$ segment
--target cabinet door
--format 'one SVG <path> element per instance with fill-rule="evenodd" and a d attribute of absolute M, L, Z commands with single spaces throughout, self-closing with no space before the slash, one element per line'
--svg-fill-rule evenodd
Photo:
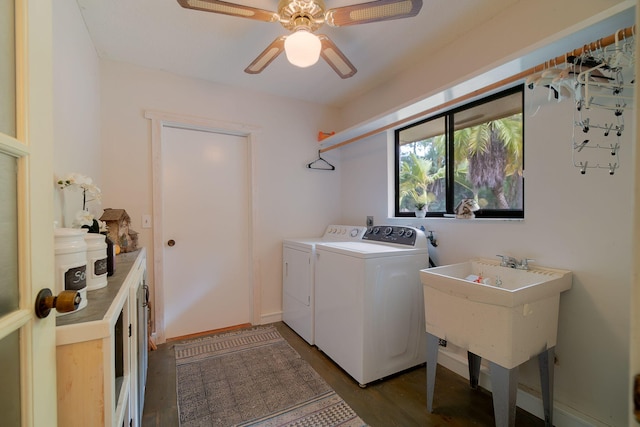
<path fill-rule="evenodd" d="M 133 279 L 129 293 L 131 326 L 130 324 L 130 366 L 131 377 L 129 422 L 126 424 L 134 427 L 141 426 L 143 409 L 147 368 L 148 350 L 147 330 L 148 312 L 148 288 L 146 284 L 146 259 L 142 258 L 139 266 Z"/>

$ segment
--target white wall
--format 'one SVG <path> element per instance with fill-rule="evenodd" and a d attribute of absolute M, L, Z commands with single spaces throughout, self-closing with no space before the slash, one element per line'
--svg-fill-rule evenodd
<path fill-rule="evenodd" d="M 74 171 L 91 177 L 98 187 L 102 187 L 102 165 L 100 157 L 100 99 L 99 95 L 100 80 L 98 58 L 81 16 L 75 0 L 56 0 L 53 4 L 53 73 L 54 95 L 54 173 L 58 178 Z M 64 199 L 65 220 L 73 219 L 77 211 L 82 209 L 81 193 L 66 190 L 63 195 L 60 191 L 55 191 L 54 220 L 63 226 L 61 201 Z M 87 206 L 93 214 L 99 217 L 102 213 L 100 204 L 93 202 Z"/>
<path fill-rule="evenodd" d="M 152 213 L 152 173 L 150 121 L 144 118 L 144 111 L 152 110 L 249 125 L 261 128 L 258 140 L 253 146 L 254 176 L 258 186 L 253 202 L 258 212 L 256 234 L 257 245 L 254 249 L 257 260 L 255 269 L 262 296 L 262 315 L 267 320 L 272 314 L 278 319 L 281 312 L 282 260 L 282 241 L 283 237 L 321 235 L 326 225 L 339 219 L 340 169 L 333 172 L 309 170 L 305 165 L 317 157 L 317 130 L 329 128 L 334 118 L 332 111 L 320 106 L 245 91 L 116 62 L 101 60 L 102 102 L 101 116 L 104 207 L 125 208 L 132 219 L 132 228 L 139 232 L 139 244 L 149 249 L 149 258 L 153 259 L 152 229 L 142 229 L 140 216 Z M 338 151 L 323 157 L 337 164 L 340 156 Z M 203 224 L 214 226 L 203 217 Z"/>
<path fill-rule="evenodd" d="M 622 167 L 611 177 L 606 170 L 590 170 L 583 176 L 573 166 L 571 154 L 573 104 L 570 100 L 561 103 L 547 102 L 547 90 L 538 89 L 534 92 L 526 91 L 527 113 L 525 119 L 525 219 L 521 221 L 459 221 L 454 219 L 386 220 L 387 167 L 393 160 L 388 161 L 386 137 L 376 136 L 342 148 L 343 188 L 342 200 L 343 222 L 360 221 L 365 213 L 375 215 L 377 224 L 387 222 L 423 225 L 436 233 L 438 248 L 430 247 L 430 254 L 437 265 L 449 264 L 480 256 L 490 258 L 500 253 L 522 258 L 534 258 L 539 265 L 573 270 L 573 288 L 562 296 L 558 334 L 555 400 L 607 425 L 626 425 L 628 413 L 628 381 L 630 312 L 628 303 L 631 295 L 632 203 L 634 165 L 631 160 L 633 136 L 633 115 L 630 110 L 625 117 L 627 130 L 623 136 L 621 157 Z M 521 368 L 521 383 L 536 390 L 540 389 L 536 362 L 529 362 Z"/>

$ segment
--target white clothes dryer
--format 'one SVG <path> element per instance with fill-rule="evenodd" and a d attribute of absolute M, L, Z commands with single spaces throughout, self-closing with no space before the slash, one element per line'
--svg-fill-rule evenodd
<path fill-rule="evenodd" d="M 340 242 L 325 242 L 316 244 L 315 323 L 315 342 L 318 348 L 326 354 L 362 386 L 368 383 L 426 362 L 426 346 L 423 289 L 418 272 L 429 265 L 427 239 L 422 231 L 413 227 L 391 226 L 375 226 L 368 228 L 360 241 Z"/>
<path fill-rule="evenodd" d="M 367 228 L 363 226 L 335 225 L 328 225 L 323 236 L 311 238 L 292 238 L 283 240 L 283 321 L 311 345 L 315 344 L 314 306 L 315 247 L 317 243 L 336 241 L 360 241 Z"/>

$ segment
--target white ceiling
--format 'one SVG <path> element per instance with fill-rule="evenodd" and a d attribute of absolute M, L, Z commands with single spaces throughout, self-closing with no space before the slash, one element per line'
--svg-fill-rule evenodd
<path fill-rule="evenodd" d="M 214 82 L 332 106 L 339 106 L 383 83 L 401 70 L 484 23 L 517 0 L 425 0 L 421 11 L 416 17 L 405 19 L 336 28 L 325 25 L 316 32 L 328 35 L 358 70 L 355 76 L 343 80 L 321 59 L 315 66 L 303 69 L 290 65 L 283 53 L 260 74 L 251 76 L 243 71 L 275 38 L 288 32 L 278 23 L 269 23 L 182 8 L 175 0 L 76 0 L 98 54 L 102 58 L 136 64 L 141 66 Z M 237 0 L 240 3 L 276 12 L 278 0 Z M 327 9 L 363 2 L 356 0 L 325 0 Z"/>

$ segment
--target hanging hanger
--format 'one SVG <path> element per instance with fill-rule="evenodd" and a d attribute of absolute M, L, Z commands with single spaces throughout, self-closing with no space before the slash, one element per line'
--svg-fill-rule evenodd
<path fill-rule="evenodd" d="M 319 149 L 318 154 L 318 159 L 315 160 L 307 165 L 307 168 L 311 169 L 324 170 L 335 170 L 335 166 L 330 163 L 321 156 L 321 152 Z"/>

